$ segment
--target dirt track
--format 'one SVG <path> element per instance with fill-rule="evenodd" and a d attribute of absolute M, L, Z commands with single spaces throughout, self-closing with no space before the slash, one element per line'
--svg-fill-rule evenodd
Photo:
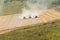
<path fill-rule="evenodd" d="M 5 16 L 0 16 L 0 31 L 4 30 L 9 29 L 20 27 L 24 26 L 31 25 L 39 23 L 43 23 L 56 20 L 59 19 L 60 19 L 60 13 L 55 11 L 56 10 L 49 10 L 45 12 L 41 15 L 39 16 L 41 17 L 34 19 L 36 18 L 32 19 L 21 19 L 17 16 L 20 14 L 9 15 Z M 4 33 L 3 31 L 2 33 Z"/>

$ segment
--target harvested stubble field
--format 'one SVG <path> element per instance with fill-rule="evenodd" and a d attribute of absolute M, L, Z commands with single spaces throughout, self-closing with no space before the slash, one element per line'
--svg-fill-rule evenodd
<path fill-rule="evenodd" d="M 44 11 L 42 15 L 39 16 L 41 17 L 34 19 L 36 18 L 32 19 L 20 19 L 18 16 L 21 14 L 16 14 L 4 16 L 0 16 L 0 22 L 1 20 L 0 25 L 0 32 L 1 36 L 0 34 L 0 40 L 60 40 L 60 36 L 59 38 L 60 34 L 60 31 L 59 33 L 60 29 L 60 19 L 59 21 L 60 17 L 60 13 L 52 9 L 49 10 L 45 12 Z M 36 24 L 35 26 L 31 26 L 29 25 L 33 25 Z M 18 29 L 14 30 L 16 29 L 14 28 L 20 28 Z M 58 21 L 55 21 L 56 20 Z M 37 26 L 37 24 L 38 24 L 38 25 Z M 21 28 L 22 28 L 22 29 L 21 30 Z"/>
<path fill-rule="evenodd" d="M 34 19 L 36 18 L 28 19 L 20 19 L 19 16 L 21 14 L 16 14 L 4 16 L 0 16 L 0 22 L 1 20 L 0 25 L 0 31 L 5 30 L 9 29 L 7 30 L 20 27 L 24 26 L 23 27 L 25 26 L 32 25 L 40 23 L 45 23 L 49 22 L 60 19 L 60 13 L 52 9 L 51 9 L 47 11 L 42 13 L 43 14 L 39 16 L 41 17 Z M 0 32 L 0 35 L 2 33 L 6 33 L 4 31 L 2 32 Z"/>

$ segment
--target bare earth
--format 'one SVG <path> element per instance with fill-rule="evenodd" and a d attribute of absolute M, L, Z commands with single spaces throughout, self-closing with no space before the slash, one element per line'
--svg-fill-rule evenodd
<path fill-rule="evenodd" d="M 60 13 L 52 9 L 49 10 L 45 12 L 43 12 L 42 16 L 41 14 L 39 18 L 27 19 L 20 19 L 19 16 L 21 14 L 16 14 L 4 16 L 0 16 L 0 34 L 7 33 L 5 32 L 12 31 L 10 29 L 21 27 L 25 26 L 30 25 L 41 23 L 44 23 L 56 20 L 60 19 Z"/>

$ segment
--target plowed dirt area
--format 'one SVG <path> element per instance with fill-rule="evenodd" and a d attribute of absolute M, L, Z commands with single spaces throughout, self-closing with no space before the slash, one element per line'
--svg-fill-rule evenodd
<path fill-rule="evenodd" d="M 0 16 L 0 34 L 1 34 L 11 31 L 10 29 L 14 30 L 12 29 L 20 27 L 21 28 L 25 26 L 32 25 L 40 23 L 45 23 L 49 22 L 60 19 L 60 13 L 54 10 L 54 9 L 51 9 L 47 10 L 48 11 L 41 13 L 43 14 L 39 16 L 41 17 L 37 18 L 25 19 L 20 19 L 19 16 L 21 14 L 16 14 L 4 16 Z"/>

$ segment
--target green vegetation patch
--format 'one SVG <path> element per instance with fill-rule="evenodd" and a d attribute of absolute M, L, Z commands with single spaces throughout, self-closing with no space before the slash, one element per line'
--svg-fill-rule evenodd
<path fill-rule="evenodd" d="M 19 29 L 13 31 L 6 34 L 4 34 L 0 35 L 0 40 L 60 40 L 60 20 L 53 22 L 44 24 L 40 24 L 32 26 L 28 26 L 27 28 Z"/>
<path fill-rule="evenodd" d="M 11 14 L 15 14 L 16 13 L 17 14 L 22 12 L 22 8 L 25 6 L 25 2 L 17 1 L 11 1 L 13 2 L 8 2 L 4 4 L 4 8 L 3 9 L 4 15 Z"/>

